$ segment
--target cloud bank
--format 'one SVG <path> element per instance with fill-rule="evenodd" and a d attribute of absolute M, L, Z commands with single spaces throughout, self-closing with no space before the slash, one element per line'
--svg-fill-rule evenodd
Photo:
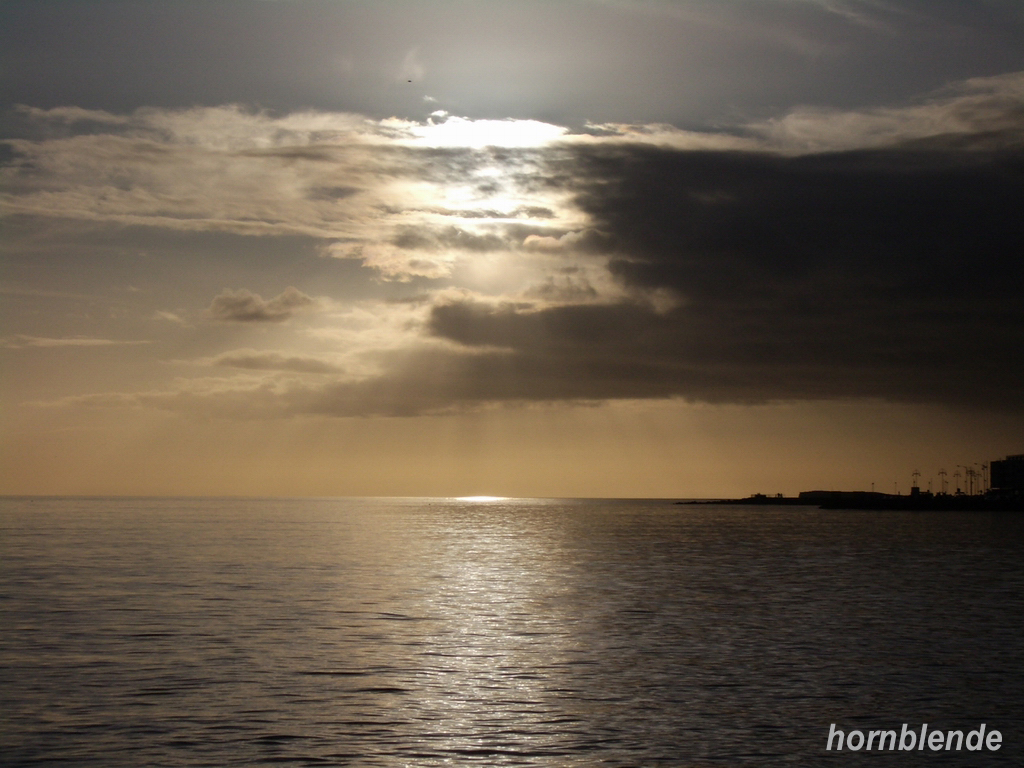
<path fill-rule="evenodd" d="M 360 260 L 386 280 L 421 280 L 424 296 L 389 322 L 387 306 L 365 324 L 322 328 L 320 339 L 341 355 L 358 348 L 362 369 L 344 374 L 329 358 L 267 351 L 224 352 L 215 364 L 249 371 L 243 378 L 185 380 L 159 392 L 98 396 L 78 403 L 135 405 L 236 415 L 405 415 L 507 402 L 667 398 L 719 403 L 861 398 L 1019 411 L 1024 405 L 1024 264 L 1018 255 L 1024 232 L 1024 73 L 957 83 L 910 105 L 848 112 L 806 109 L 712 134 L 659 125 L 590 125 L 576 131 L 529 121 L 468 121 L 440 114 L 423 123 L 311 112 L 277 117 L 231 108 L 178 111 L 142 110 L 124 118 L 72 109 L 27 112 L 34 121 L 92 125 L 90 132 L 53 139 L 9 141 L 15 159 L 2 169 L 7 213 L 263 237 L 300 233 L 319 242 L 325 255 Z M 236 323 L 279 323 L 317 306 L 317 299 L 290 288 L 268 300 L 246 290 L 222 292 L 206 310 L 211 319 Z"/>

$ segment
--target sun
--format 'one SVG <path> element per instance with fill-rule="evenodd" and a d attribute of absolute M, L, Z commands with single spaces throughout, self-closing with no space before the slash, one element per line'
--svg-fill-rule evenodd
<path fill-rule="evenodd" d="M 432 147 L 462 147 L 474 149 L 489 147 L 521 148 L 542 147 L 564 136 L 567 128 L 531 119 L 473 119 L 449 115 L 438 110 L 426 124 L 417 125 L 411 129 L 415 144 Z"/>
<path fill-rule="evenodd" d="M 456 497 L 457 501 L 480 503 L 493 502 L 506 500 L 510 497 L 482 495 Z"/>

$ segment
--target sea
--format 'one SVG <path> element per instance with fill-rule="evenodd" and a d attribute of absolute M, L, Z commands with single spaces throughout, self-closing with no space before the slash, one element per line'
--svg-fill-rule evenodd
<path fill-rule="evenodd" d="M 665 500 L 378 498 L 355 499 L 0 498 L 0 766 L 629 766 L 1024 765 L 1024 514 L 826 511 L 810 507 L 684 505 Z M 829 731 L 975 731 L 1000 734 L 999 750 L 827 750 Z"/>

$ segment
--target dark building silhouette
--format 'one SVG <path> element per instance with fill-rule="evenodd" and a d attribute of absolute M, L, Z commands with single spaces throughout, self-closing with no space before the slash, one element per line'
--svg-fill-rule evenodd
<path fill-rule="evenodd" d="M 1007 456 L 1004 460 L 992 460 L 990 467 L 990 485 L 993 490 L 1006 491 L 1024 492 L 1024 454 Z"/>

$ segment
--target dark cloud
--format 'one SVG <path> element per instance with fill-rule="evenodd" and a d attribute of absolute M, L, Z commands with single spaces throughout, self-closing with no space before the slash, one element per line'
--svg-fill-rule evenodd
<path fill-rule="evenodd" d="M 669 294 L 679 298 L 676 307 L 658 312 L 655 302 L 578 305 L 535 310 L 462 301 L 433 307 L 429 328 L 433 334 L 485 352 L 463 365 L 482 376 L 474 385 L 479 396 L 490 386 L 494 396 L 589 398 L 679 396 L 698 400 L 748 402 L 798 398 L 864 397 L 1018 409 L 1024 405 L 1024 263 L 1019 255 L 1024 229 L 1024 151 L 938 148 L 925 149 L 904 147 L 789 157 L 741 152 L 689 152 L 634 146 L 583 148 L 559 173 L 578 190 L 577 203 L 608 238 L 609 269 L 635 296 Z M 502 372 L 497 382 L 487 375 L 486 361 Z"/>
<path fill-rule="evenodd" d="M 1010 277 L 1021 275 L 1015 246 L 1024 230 L 1019 213 L 1024 195 L 1023 154 L 1018 151 L 980 152 L 862 151 L 792 158 L 733 152 L 677 152 L 633 147 L 581 154 L 578 203 L 612 239 L 617 254 L 610 266 L 628 285 L 673 288 L 699 303 L 723 292 L 740 305 L 787 290 L 814 295 L 829 282 L 849 300 L 883 300 L 885 304 L 1010 299 Z M 964 280 L 972 286 L 972 293 L 964 296 Z"/>
<path fill-rule="evenodd" d="M 12 349 L 21 349 L 30 347 L 43 348 L 52 348 L 71 347 L 75 348 L 149 344 L 149 340 L 116 340 L 100 338 L 79 337 L 63 338 L 52 338 L 32 336 L 23 334 L 15 334 L 14 336 L 0 339 L 0 347 Z"/>
<path fill-rule="evenodd" d="M 307 195 L 309 199 L 328 201 L 333 201 L 347 198 L 361 191 L 357 188 L 344 186 L 332 186 L 330 187 L 319 187 L 309 190 Z"/>
<path fill-rule="evenodd" d="M 585 277 L 577 277 L 563 271 L 561 275 L 548 277 L 542 282 L 533 286 L 525 291 L 525 297 L 560 303 L 580 303 L 597 300 L 600 296 L 596 290 Z"/>
<path fill-rule="evenodd" d="M 311 309 L 317 304 L 317 300 L 290 286 L 279 295 L 266 301 L 260 296 L 245 289 L 233 290 L 227 289 L 215 297 L 207 311 L 209 317 L 222 321 L 245 322 L 282 322 L 289 319 L 298 312 Z"/>
<path fill-rule="evenodd" d="M 570 251 L 577 254 L 596 254 L 607 253 L 612 243 L 607 234 L 594 229 L 587 229 L 579 231 L 539 233 L 539 228 L 534 227 L 531 231 L 526 228 L 520 228 L 520 232 L 531 232 L 522 238 L 522 246 L 528 250 L 537 251 Z"/>
<path fill-rule="evenodd" d="M 507 218 L 546 219 L 554 218 L 556 214 L 549 208 L 538 206 L 521 206 L 508 211 L 493 209 L 437 209 L 431 212 L 467 219 L 480 218 Z"/>
<path fill-rule="evenodd" d="M 391 241 L 396 247 L 407 250 L 422 250 L 435 251 L 451 249 L 473 252 L 483 252 L 503 250 L 509 248 L 509 243 L 504 239 L 492 233 L 476 234 L 454 226 L 435 228 L 420 226 L 403 228 Z"/>
<path fill-rule="evenodd" d="M 297 373 L 315 373 L 319 374 L 338 373 L 342 370 L 335 364 L 315 357 L 296 355 L 288 355 L 277 352 L 264 352 L 253 350 L 239 350 L 221 354 L 211 360 L 214 365 L 253 370 L 283 371 Z"/>

